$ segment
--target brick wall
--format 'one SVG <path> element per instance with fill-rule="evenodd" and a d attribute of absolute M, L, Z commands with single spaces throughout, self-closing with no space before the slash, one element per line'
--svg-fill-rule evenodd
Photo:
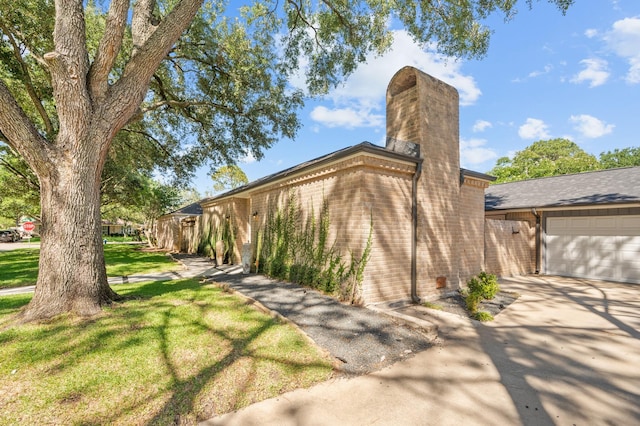
<path fill-rule="evenodd" d="M 485 223 L 485 271 L 500 276 L 509 276 L 529 274 L 535 272 L 535 226 L 528 221 L 516 220 L 497 220 L 487 219 Z"/>
<path fill-rule="evenodd" d="M 373 216 L 374 230 L 371 257 L 365 272 L 366 291 L 364 300 L 368 303 L 406 299 L 410 298 L 411 280 L 411 200 L 412 178 L 415 166 L 411 165 L 393 170 L 370 167 L 363 172 L 363 186 L 361 202 L 363 206 L 363 228 L 367 231 L 369 211 Z"/>
<path fill-rule="evenodd" d="M 459 255 L 458 243 L 462 235 L 460 227 L 459 132 L 459 97 L 456 89 L 437 79 L 410 67 L 405 67 L 394 76 L 387 89 L 387 141 L 391 138 L 419 144 L 423 163 L 423 170 L 418 185 L 418 226 L 417 263 L 418 295 L 427 297 L 458 288 L 459 284 Z"/>
<path fill-rule="evenodd" d="M 180 223 L 181 228 L 180 241 L 181 246 L 180 248 L 180 252 L 192 254 L 197 252 L 200 239 L 200 225 L 199 227 L 200 217 L 196 216 L 192 216 L 187 218 L 182 219 Z"/>
<path fill-rule="evenodd" d="M 250 201 L 246 198 L 230 197 L 203 203 L 203 213 L 201 222 L 197 232 L 197 237 L 198 241 L 208 231 L 212 232 L 225 226 L 226 221 L 233 227 L 236 245 L 233 249 L 233 263 L 238 264 L 241 262 L 241 250 L 244 243 L 250 240 L 249 227 L 250 209 Z"/>
<path fill-rule="evenodd" d="M 466 177 L 465 178 L 461 188 L 460 209 L 460 217 L 461 235 L 459 247 L 460 259 L 460 285 L 462 286 L 472 277 L 484 270 L 484 248 L 485 230 L 484 203 L 485 201 L 484 192 L 488 185 L 487 181 Z"/>
<path fill-rule="evenodd" d="M 355 257 L 361 256 L 372 228 L 372 247 L 371 256 L 366 268 L 363 283 L 363 295 L 366 303 L 373 303 L 385 300 L 396 300 L 408 297 L 410 289 L 411 181 L 415 164 L 385 158 L 367 153 L 360 153 L 258 188 L 251 193 L 249 208 L 248 233 L 255 249 L 257 231 L 265 226 L 267 214 L 285 206 L 290 194 L 294 194 L 302 210 L 301 224 L 305 222 L 312 214 L 319 218 L 324 197 L 329 201 L 330 231 L 329 240 L 348 262 L 352 252 Z M 220 212 L 220 206 L 210 205 L 204 207 L 206 221 Z"/>
<path fill-rule="evenodd" d="M 155 233 L 157 242 L 157 246 L 158 248 L 176 252 L 180 251 L 180 233 L 181 235 L 180 226 L 180 220 L 185 216 L 181 215 L 166 215 L 161 217 L 157 220 Z"/>

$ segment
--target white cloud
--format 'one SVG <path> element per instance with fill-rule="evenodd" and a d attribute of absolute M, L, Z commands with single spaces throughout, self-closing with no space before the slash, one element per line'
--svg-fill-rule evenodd
<path fill-rule="evenodd" d="M 588 38 L 592 38 L 597 36 L 598 34 L 598 33 L 597 29 L 587 29 L 584 34 Z"/>
<path fill-rule="evenodd" d="M 611 30 L 603 37 L 608 46 L 619 56 L 626 59 L 629 63 L 629 69 L 626 76 L 626 81 L 631 84 L 640 84 L 640 18 L 625 18 L 614 23 Z"/>
<path fill-rule="evenodd" d="M 324 106 L 317 106 L 311 113 L 311 119 L 328 127 L 343 127 L 349 129 L 359 127 L 375 127 L 382 126 L 384 122 L 384 117 L 379 114 L 374 114 L 366 108 L 362 108 L 357 109 L 351 108 L 340 108 L 330 109 Z"/>
<path fill-rule="evenodd" d="M 335 100 L 340 100 L 344 98 L 355 98 L 377 102 L 384 99 L 387 85 L 395 73 L 403 66 L 413 66 L 455 87 L 459 91 L 461 105 L 473 104 L 480 96 L 481 92 L 472 76 L 463 75 L 461 69 L 461 62 L 455 59 L 441 55 L 432 50 L 425 49 L 416 44 L 408 33 L 403 30 L 393 31 L 394 41 L 390 51 L 379 57 L 370 54 L 365 63 L 361 64 L 342 86 L 333 91 L 329 96 Z"/>
<path fill-rule="evenodd" d="M 244 156 L 239 159 L 239 162 L 244 164 L 248 164 L 252 163 L 256 161 L 256 159 L 252 152 L 247 152 Z"/>
<path fill-rule="evenodd" d="M 460 143 L 460 157 L 462 166 L 466 167 L 479 164 L 496 159 L 498 156 L 494 150 L 486 147 L 486 140 L 482 139 L 470 139 L 468 140 L 461 138 Z"/>
<path fill-rule="evenodd" d="M 585 114 L 574 116 L 573 114 L 569 120 L 571 123 L 575 124 L 574 129 L 582 134 L 585 138 L 597 138 L 612 132 L 615 126 L 611 124 L 607 124 L 595 117 Z"/>
<path fill-rule="evenodd" d="M 553 68 L 553 66 L 549 64 L 544 66 L 543 70 L 537 70 L 530 73 L 529 73 L 528 77 L 533 78 L 546 74 L 548 74 Z"/>
<path fill-rule="evenodd" d="M 472 128 L 472 131 L 476 133 L 478 132 L 482 132 L 488 128 L 492 128 L 492 123 L 488 121 L 484 120 L 477 120 L 474 124 Z"/>
<path fill-rule="evenodd" d="M 607 61 L 597 58 L 590 59 L 585 59 L 579 62 L 584 65 L 586 68 L 574 76 L 570 81 L 577 84 L 585 82 L 589 82 L 589 87 L 591 88 L 599 86 L 605 83 L 608 79 L 610 75 Z"/>
<path fill-rule="evenodd" d="M 381 114 L 376 111 L 384 111 L 386 91 L 389 82 L 395 73 L 403 66 L 413 66 L 453 86 L 459 91 L 460 105 L 472 105 L 480 97 L 481 92 L 472 76 L 464 74 L 461 69 L 462 63 L 455 59 L 438 54 L 432 49 L 420 47 L 405 30 L 393 31 L 394 41 L 390 51 L 379 57 L 372 54 L 343 84 L 330 92 L 325 98 L 334 104 L 314 109 L 312 119 L 335 127 L 342 126 L 350 128 L 375 125 L 376 120 L 380 119 L 379 126 L 385 125 Z"/>
<path fill-rule="evenodd" d="M 518 131 L 519 136 L 523 139 L 544 139 L 549 137 L 548 129 L 548 125 L 541 120 L 532 118 L 527 118 L 525 124 L 521 125 Z"/>

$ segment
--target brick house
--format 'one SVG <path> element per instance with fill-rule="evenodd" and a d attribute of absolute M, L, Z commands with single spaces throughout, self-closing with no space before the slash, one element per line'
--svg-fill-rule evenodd
<path fill-rule="evenodd" d="M 202 213 L 202 208 L 200 202 L 196 202 L 161 216 L 156 220 L 154 232 L 156 240 L 156 245 L 161 248 L 176 252 L 195 253 L 197 248 L 197 240 L 199 239 L 197 223 Z"/>
<path fill-rule="evenodd" d="M 486 192 L 486 266 L 488 270 L 499 275 L 517 275 L 535 273 L 636 283 L 640 283 L 640 167 L 628 167 L 543 178 L 492 185 Z"/>
<path fill-rule="evenodd" d="M 263 178 L 218 196 L 201 201 L 202 216 L 185 219 L 194 225 L 190 239 L 232 223 L 234 243 L 230 257 L 238 263 L 243 243 L 250 243 L 255 253 L 257 231 L 265 226 L 269 212 L 286 204 L 293 193 L 302 209 L 302 220 L 321 210 L 325 199 L 331 220 L 329 240 L 335 242 L 335 250 L 360 256 L 371 234 L 371 251 L 362 282 L 362 300 L 368 304 L 385 301 L 429 299 L 457 289 L 469 278 L 484 269 L 484 243 L 485 239 L 484 192 L 493 177 L 459 168 L 459 102 L 457 89 L 412 67 L 404 67 L 396 73 L 387 87 L 387 145 L 381 147 L 366 142 L 331 153 Z M 162 242 L 165 247 L 193 249 L 193 243 L 175 242 L 166 239 Z"/>

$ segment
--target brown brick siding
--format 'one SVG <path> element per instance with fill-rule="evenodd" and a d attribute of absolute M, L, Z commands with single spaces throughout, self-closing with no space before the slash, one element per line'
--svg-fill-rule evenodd
<path fill-rule="evenodd" d="M 186 216 L 182 215 L 165 215 L 157 219 L 155 234 L 158 248 L 176 252 L 180 251 L 180 221 Z"/>
<path fill-rule="evenodd" d="M 459 208 L 460 204 L 459 129 L 458 94 L 455 88 L 412 68 L 407 67 L 398 72 L 394 77 L 387 92 L 387 137 L 419 144 L 423 161 L 423 170 L 418 185 L 418 226 L 417 263 L 418 295 L 428 297 L 459 287 L 459 276 L 458 243 L 461 237 Z M 437 279 L 445 276 L 446 287 L 441 289 L 436 288 Z"/>
<path fill-rule="evenodd" d="M 293 192 L 301 205 L 304 222 L 312 211 L 318 219 L 324 197 L 329 201 L 329 213 L 331 223 L 329 241 L 335 241 L 335 246 L 348 261 L 351 251 L 356 258 L 361 256 L 369 234 L 371 223 L 373 219 L 372 249 L 371 256 L 366 268 L 363 283 L 363 295 L 367 303 L 406 298 L 410 288 L 410 240 L 411 210 L 407 201 L 411 196 L 411 181 L 414 165 L 365 154 L 361 154 L 261 188 L 251 194 L 251 212 L 258 212 L 258 220 L 252 220 L 251 226 L 254 242 L 257 230 L 265 225 L 267 212 L 283 206 Z"/>
<path fill-rule="evenodd" d="M 485 223 L 485 271 L 500 276 L 510 276 L 528 274 L 535 272 L 535 225 L 531 225 L 528 221 L 518 220 L 497 220 L 487 219 Z"/>
<path fill-rule="evenodd" d="M 461 235 L 459 247 L 460 259 L 460 285 L 462 286 L 472 277 L 476 275 L 484 269 L 484 232 L 485 221 L 484 212 L 484 191 L 487 186 L 487 182 L 466 177 L 461 188 L 460 219 Z"/>
<path fill-rule="evenodd" d="M 244 243 L 250 240 L 249 231 L 249 225 L 250 213 L 249 209 L 250 205 L 249 199 L 234 197 L 230 197 L 202 204 L 203 212 L 202 219 L 198 233 L 198 241 L 206 232 L 208 228 L 212 231 L 223 226 L 225 221 L 229 221 L 234 230 L 236 244 L 233 251 L 233 263 L 239 264 L 241 260 L 241 250 Z"/>

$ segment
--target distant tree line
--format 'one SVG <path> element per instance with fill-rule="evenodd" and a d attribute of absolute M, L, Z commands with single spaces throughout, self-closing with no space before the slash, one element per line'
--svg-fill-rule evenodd
<path fill-rule="evenodd" d="M 496 166 L 487 173 L 498 178 L 494 183 L 500 183 L 524 180 L 550 176 L 578 173 L 582 172 L 625 167 L 640 166 L 640 147 L 632 147 L 603 152 L 597 157 L 584 151 L 575 143 L 566 139 L 559 138 L 548 140 L 540 140 L 520 151 L 516 152 L 513 157 L 502 157 L 497 160 Z"/>

